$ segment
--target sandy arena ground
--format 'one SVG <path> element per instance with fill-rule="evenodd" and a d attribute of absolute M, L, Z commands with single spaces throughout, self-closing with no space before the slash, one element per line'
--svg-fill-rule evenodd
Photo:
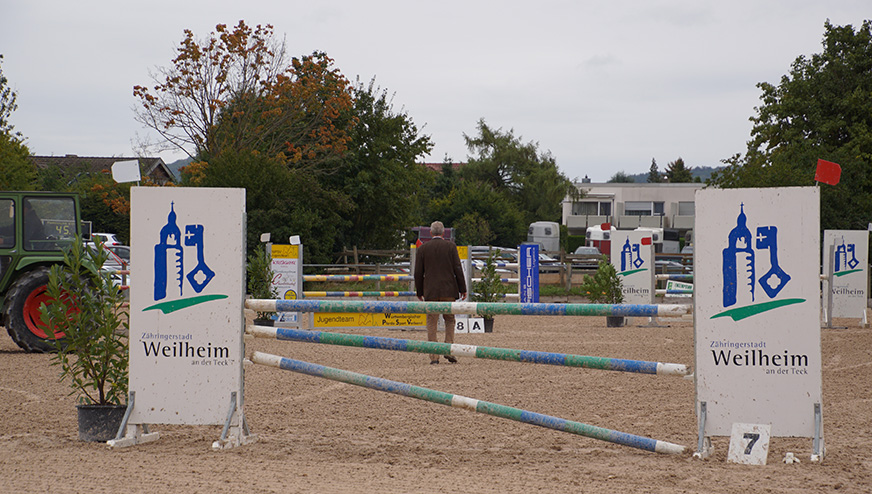
<path fill-rule="evenodd" d="M 726 463 L 729 438 L 714 438 L 715 456 L 706 460 L 656 454 L 490 416 L 256 365 L 246 369 L 246 414 L 258 443 L 215 453 L 210 446 L 220 434 L 220 426 L 152 426 L 162 434 L 157 442 L 119 450 L 77 440 L 75 404 L 46 355 L 23 354 L 3 332 L 0 350 L 0 493 L 105 493 L 263 493 L 554 492 L 747 493 L 872 492 L 872 330 L 860 327 L 858 320 L 835 321 L 848 328 L 822 330 L 824 414 L 826 457 L 822 463 L 810 463 L 812 440 L 804 438 L 772 438 L 767 466 L 751 466 Z M 457 364 L 428 365 L 427 355 L 256 339 L 250 345 L 253 349 L 341 368 L 684 445 L 692 452 L 697 440 L 693 381 L 677 378 L 465 358 Z M 686 319 L 660 319 L 667 327 L 605 328 L 605 318 L 500 316 L 493 334 L 458 335 L 457 343 L 678 363 L 693 364 L 692 323 Z M 424 340 L 425 333 L 417 331 L 367 330 L 366 334 Z M 781 461 L 787 451 L 796 453 L 802 463 L 787 465 Z"/>

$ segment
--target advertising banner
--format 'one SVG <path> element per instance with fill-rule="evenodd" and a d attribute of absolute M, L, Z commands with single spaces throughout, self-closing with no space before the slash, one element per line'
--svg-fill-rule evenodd
<path fill-rule="evenodd" d="M 831 286 L 824 285 L 832 294 L 832 317 L 851 318 L 864 318 L 868 297 L 867 293 L 868 281 L 868 250 L 869 232 L 865 230 L 854 231 L 846 230 L 825 230 L 823 248 L 823 274 L 828 275 L 832 266 L 833 281 Z M 824 292 L 824 304 L 826 304 L 828 293 Z"/>
<path fill-rule="evenodd" d="M 131 191 L 131 276 L 138 281 L 130 287 L 130 391 L 135 392 L 135 403 L 129 424 L 224 424 L 227 418 L 232 392 L 237 392 L 241 406 L 242 388 L 244 267 L 245 190 L 228 188 L 134 187 Z"/>
<path fill-rule="evenodd" d="M 302 270 L 302 245 L 283 245 L 271 244 L 271 266 L 274 276 L 271 285 L 277 295 L 277 299 L 292 300 L 302 298 L 301 282 Z M 299 316 L 298 312 L 276 312 L 276 322 L 297 324 Z"/>
<path fill-rule="evenodd" d="M 772 424 L 772 436 L 814 437 L 814 406 L 821 403 L 820 280 L 819 189 L 812 187 L 748 189 L 703 189 L 696 192 L 695 267 L 694 299 L 697 411 L 701 402 L 706 402 L 705 436 L 729 435 L 733 423 Z"/>
<path fill-rule="evenodd" d="M 522 244 L 519 249 L 519 259 L 520 267 L 519 271 L 520 285 L 520 303 L 539 303 L 539 246 L 536 244 Z"/>
<path fill-rule="evenodd" d="M 654 253 L 651 232 L 615 230 L 611 232 L 611 261 L 621 279 L 624 299 L 622 303 L 635 304 L 649 304 L 654 302 Z"/>

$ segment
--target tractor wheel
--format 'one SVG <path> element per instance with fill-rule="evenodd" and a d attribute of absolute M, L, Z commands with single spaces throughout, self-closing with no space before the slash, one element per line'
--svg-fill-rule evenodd
<path fill-rule="evenodd" d="M 18 346 L 28 352 L 42 353 L 55 351 L 55 343 L 49 333 L 48 328 L 42 321 L 39 308 L 41 303 L 47 300 L 46 286 L 49 278 L 49 269 L 45 267 L 40 267 L 26 273 L 14 282 L 6 297 L 6 310 L 4 316 L 8 333 Z M 60 333 L 61 342 L 64 335 Z"/>

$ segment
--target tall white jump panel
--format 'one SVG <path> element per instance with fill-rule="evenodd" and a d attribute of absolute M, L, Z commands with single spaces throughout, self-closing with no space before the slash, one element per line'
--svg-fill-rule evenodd
<path fill-rule="evenodd" d="M 694 299 L 697 408 L 700 420 L 700 447 L 704 436 L 730 436 L 732 423 L 771 424 L 772 436 L 815 437 L 815 455 L 822 451 L 821 389 L 819 193 L 816 187 L 701 190 L 696 192 L 695 271 L 695 295 Z"/>
<path fill-rule="evenodd" d="M 226 425 L 222 440 L 226 439 L 228 428 L 242 426 L 243 386 L 242 366 L 243 350 L 244 247 L 245 189 L 216 188 L 136 187 L 131 191 L 131 265 L 133 282 L 130 301 L 130 405 L 127 421 L 127 444 L 119 437 L 116 445 L 136 444 L 136 426 L 151 424 Z"/>

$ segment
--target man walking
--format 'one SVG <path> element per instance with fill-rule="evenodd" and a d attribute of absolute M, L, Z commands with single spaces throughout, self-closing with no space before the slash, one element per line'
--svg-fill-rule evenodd
<path fill-rule="evenodd" d="M 419 300 L 428 301 L 448 301 L 453 302 L 466 297 L 466 285 L 456 245 L 451 241 L 443 239 L 444 225 L 439 221 L 434 221 L 430 227 L 432 239 L 417 248 L 414 277 L 417 296 Z M 454 343 L 455 318 L 454 314 L 442 314 L 445 326 L 445 343 Z M 429 341 L 437 341 L 437 327 L 439 314 L 427 314 L 427 329 Z M 431 364 L 439 364 L 439 355 L 430 354 Z M 445 355 L 446 360 L 452 363 L 456 363 L 458 359 L 449 355 Z"/>

